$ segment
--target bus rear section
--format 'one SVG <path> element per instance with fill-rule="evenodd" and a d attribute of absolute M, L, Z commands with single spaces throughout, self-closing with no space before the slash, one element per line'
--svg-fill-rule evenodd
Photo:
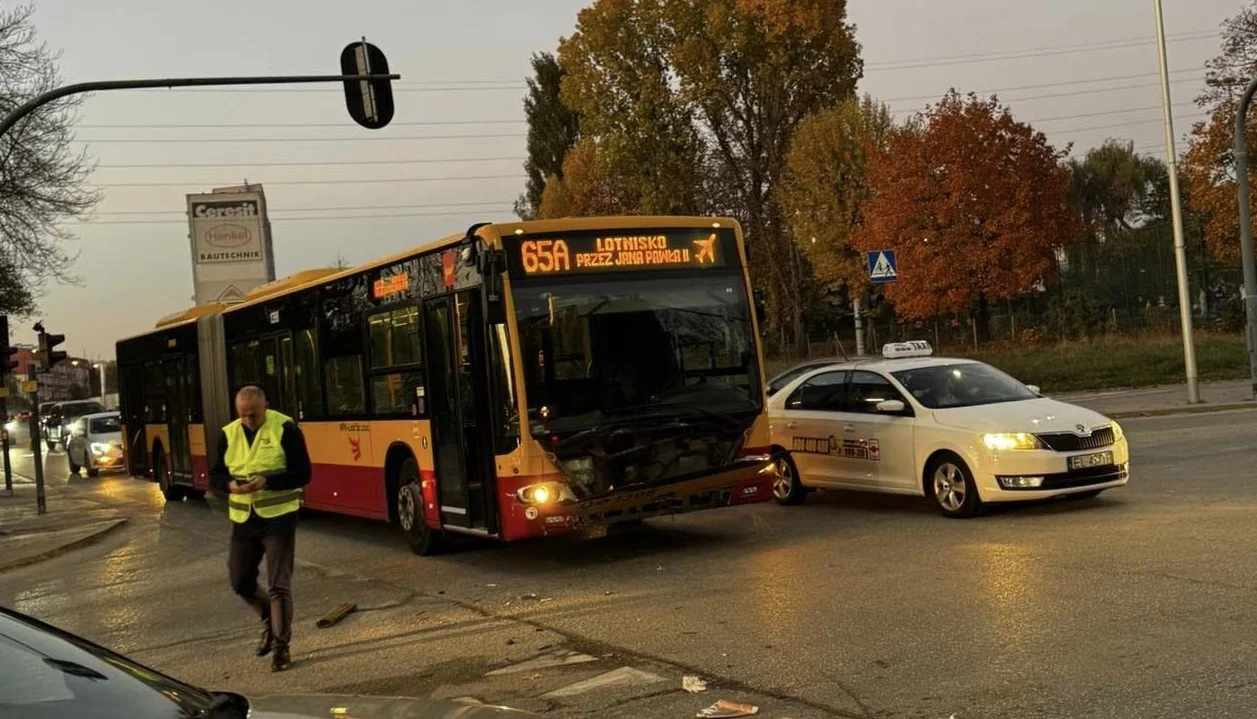
<path fill-rule="evenodd" d="M 593 222 L 523 223 L 517 228 L 504 227 L 501 238 L 519 353 L 513 364 L 523 392 L 519 451 L 499 460 L 497 476 L 504 539 L 551 534 L 587 527 L 771 499 L 772 478 L 757 325 L 737 224 L 729 219 L 671 224 L 664 218 L 621 219 L 619 224 L 597 228 Z"/>

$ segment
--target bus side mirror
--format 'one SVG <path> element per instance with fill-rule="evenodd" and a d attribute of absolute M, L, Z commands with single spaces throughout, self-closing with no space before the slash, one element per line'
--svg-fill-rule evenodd
<path fill-rule="evenodd" d="M 766 314 L 766 302 L 764 294 L 762 290 L 756 289 L 753 292 L 753 301 L 757 322 L 761 325 L 765 322 Z"/>
<path fill-rule="evenodd" d="M 485 249 L 478 254 L 478 269 L 481 275 L 485 296 L 485 321 L 489 324 L 503 324 L 506 320 L 506 314 L 504 296 L 504 289 L 502 279 L 504 254 L 501 250 L 493 249 Z"/>

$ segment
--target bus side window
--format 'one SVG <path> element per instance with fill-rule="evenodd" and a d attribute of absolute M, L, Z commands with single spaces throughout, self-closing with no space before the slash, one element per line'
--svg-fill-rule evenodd
<path fill-rule="evenodd" d="M 373 413 L 419 416 L 421 412 L 417 400 L 417 389 L 423 386 L 422 360 L 419 333 L 419 308 L 413 306 L 389 310 L 368 316 L 367 321 L 370 355 L 370 387 Z"/>
<path fill-rule="evenodd" d="M 326 374 L 328 389 L 329 410 L 330 414 L 356 414 L 366 412 L 362 370 L 362 359 L 360 355 L 351 356 L 331 358 L 326 363 Z"/>
<path fill-rule="evenodd" d="M 237 343 L 232 345 L 230 353 L 231 357 L 231 377 L 233 391 L 247 385 L 260 385 L 262 380 L 259 359 L 259 342 L 255 340 Z"/>

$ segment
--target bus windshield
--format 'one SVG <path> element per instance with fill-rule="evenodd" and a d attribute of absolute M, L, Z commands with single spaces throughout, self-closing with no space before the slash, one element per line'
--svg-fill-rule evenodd
<path fill-rule="evenodd" d="M 666 409 L 671 405 L 709 415 L 758 411 L 760 406 L 758 370 L 747 298 L 741 274 L 734 272 L 707 272 L 699 276 L 661 277 L 657 274 L 589 280 L 539 278 L 516 283 L 514 291 L 530 420 L 534 429 L 560 435 L 587 428 L 590 423 L 639 410 Z"/>

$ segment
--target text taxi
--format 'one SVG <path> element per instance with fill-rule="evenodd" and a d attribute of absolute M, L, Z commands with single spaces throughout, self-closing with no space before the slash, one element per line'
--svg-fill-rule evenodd
<path fill-rule="evenodd" d="M 1026 386 L 989 365 L 971 360 L 934 357 L 927 342 L 886 344 L 881 358 L 836 363 L 803 372 L 769 399 L 769 415 L 779 474 L 773 493 L 780 504 L 800 504 L 811 488 L 852 489 L 929 497 L 946 517 L 970 517 L 979 513 L 984 503 L 1041 499 L 1065 494 L 1088 497 L 1128 482 L 1129 448 L 1120 425 L 1093 411 L 1040 396 L 1036 387 Z"/>

